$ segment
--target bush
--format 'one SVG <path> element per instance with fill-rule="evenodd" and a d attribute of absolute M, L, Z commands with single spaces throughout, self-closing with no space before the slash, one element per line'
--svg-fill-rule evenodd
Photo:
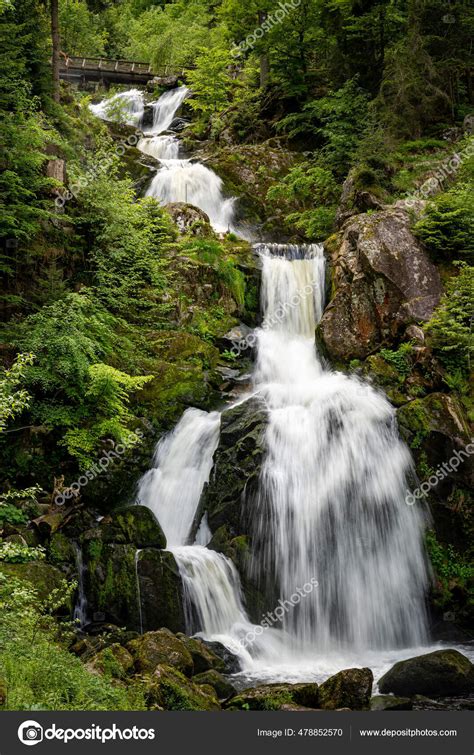
<path fill-rule="evenodd" d="M 450 191 L 440 195 L 428 205 L 425 215 L 415 226 L 415 233 L 426 246 L 436 260 L 453 260 L 472 257 L 474 253 L 474 195 L 471 187 L 467 184 L 461 184 Z"/>
<path fill-rule="evenodd" d="M 50 614 L 61 605 L 67 603 L 76 585 L 63 585 L 62 589 L 53 593 L 48 601 L 41 603 L 35 590 L 28 584 L 0 573 L 0 676 L 4 678 L 7 687 L 6 710 L 44 709 L 49 710 L 141 710 L 146 708 L 141 691 L 136 687 L 123 688 L 114 685 L 109 677 L 93 675 L 84 667 L 81 661 L 66 650 L 63 643 L 71 639 L 71 633 L 66 632 Z"/>

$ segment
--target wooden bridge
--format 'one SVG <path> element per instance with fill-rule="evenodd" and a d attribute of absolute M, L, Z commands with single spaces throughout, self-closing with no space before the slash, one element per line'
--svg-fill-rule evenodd
<path fill-rule="evenodd" d="M 184 69 L 169 66 L 165 66 L 160 70 L 152 70 L 152 66 L 147 63 L 122 60 L 113 60 L 102 58 L 94 58 L 71 56 L 61 52 L 60 61 L 60 78 L 72 83 L 83 84 L 87 82 L 99 82 L 106 85 L 114 83 L 118 84 L 145 85 L 154 77 L 167 78 L 179 77 L 186 73 Z"/>

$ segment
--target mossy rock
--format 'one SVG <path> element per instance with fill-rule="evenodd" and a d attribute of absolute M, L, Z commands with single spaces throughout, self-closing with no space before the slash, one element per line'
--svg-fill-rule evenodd
<path fill-rule="evenodd" d="M 390 711 L 413 710 L 413 700 L 407 697 L 400 697 L 392 695 L 375 695 L 370 700 L 370 711 Z"/>
<path fill-rule="evenodd" d="M 100 538 L 85 539 L 83 546 L 83 556 L 86 569 L 84 575 L 84 587 L 88 603 L 89 615 L 93 620 L 106 621 L 121 626 L 136 630 L 140 629 L 140 615 L 137 586 L 136 565 L 136 555 L 137 549 L 135 545 L 126 544 L 106 543 Z"/>
<path fill-rule="evenodd" d="M 158 665 L 164 664 L 171 666 L 187 676 L 191 676 L 194 669 L 192 656 L 184 643 L 168 629 L 163 628 L 157 631 L 149 632 L 127 644 L 127 650 L 133 655 L 136 671 L 140 673 L 152 673 Z"/>
<path fill-rule="evenodd" d="M 220 710 L 220 705 L 215 695 L 208 694 L 208 688 L 204 689 L 190 680 L 175 668 L 166 664 L 159 664 L 147 681 L 147 702 L 150 707 L 156 706 L 165 710 L 186 710 L 191 711 Z"/>
<path fill-rule="evenodd" d="M 61 588 L 64 580 L 64 575 L 59 569 L 52 565 L 41 561 L 31 561 L 24 563 L 10 563 L 0 562 L 0 572 L 8 576 L 31 583 L 37 592 L 40 599 L 44 600 L 48 598 L 53 590 Z M 72 610 L 72 606 L 67 607 Z"/>
<path fill-rule="evenodd" d="M 182 633 L 177 633 L 177 637 L 182 641 L 190 653 L 193 660 L 194 674 L 198 674 L 212 670 L 219 672 L 224 672 L 226 668 L 224 661 L 209 647 L 201 639 L 188 637 Z"/>
<path fill-rule="evenodd" d="M 258 686 L 244 690 L 227 702 L 225 707 L 230 710 L 278 710 L 284 705 L 294 704 L 313 709 L 319 707 L 318 685 L 314 683 L 284 684 L 279 683 Z"/>
<path fill-rule="evenodd" d="M 232 674 L 237 673 L 242 670 L 241 667 L 241 663 L 239 657 L 231 651 L 224 645 L 217 641 L 212 641 L 202 640 L 203 644 L 222 660 L 224 664 L 224 672 L 227 674 Z"/>
<path fill-rule="evenodd" d="M 140 594 L 141 618 L 141 630 L 145 632 L 165 627 L 174 632 L 184 631 L 185 625 L 185 619 L 183 607 L 183 587 L 176 560 L 171 552 L 158 550 L 153 548 L 146 548 L 139 552 L 137 558 L 137 571 Z"/>
<path fill-rule="evenodd" d="M 398 662 L 379 680 L 379 688 L 382 693 L 393 693 L 397 695 L 411 696 L 417 694 L 436 697 L 455 696 L 460 696 L 472 693 L 474 689 L 474 667 L 468 658 L 454 649 L 437 651 Z"/>
<path fill-rule="evenodd" d="M 66 535 L 61 532 L 56 532 L 51 537 L 47 548 L 48 554 L 48 559 L 55 564 L 74 564 L 76 560 L 76 555 L 73 544 Z"/>
<path fill-rule="evenodd" d="M 136 505 L 118 509 L 102 520 L 96 532 L 104 543 L 133 544 L 138 549 L 152 547 L 166 549 L 166 539 L 161 527 L 152 511 L 146 506 Z"/>
<path fill-rule="evenodd" d="M 334 710 L 342 708 L 348 708 L 352 710 L 365 710 L 369 708 L 373 682 L 373 676 L 372 671 L 368 668 L 352 668 L 341 671 L 324 682 L 319 688 L 319 696 L 320 708 L 328 710 Z"/>
<path fill-rule="evenodd" d="M 223 700 L 235 696 L 236 692 L 235 688 L 224 676 L 214 669 L 210 669 L 208 670 L 193 676 L 192 681 L 200 686 L 205 685 L 210 685 L 213 689 L 219 700 Z"/>
<path fill-rule="evenodd" d="M 92 672 L 110 676 L 117 679 L 125 679 L 133 672 L 134 666 L 134 660 L 130 652 L 120 644 L 115 643 L 101 650 L 92 658 L 88 661 L 87 666 L 88 670 Z"/>

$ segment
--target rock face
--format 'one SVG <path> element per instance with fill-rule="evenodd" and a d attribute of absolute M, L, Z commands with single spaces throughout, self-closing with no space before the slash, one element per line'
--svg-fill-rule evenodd
<path fill-rule="evenodd" d="M 368 668 L 352 668 L 340 672 L 326 680 L 319 688 L 319 701 L 321 709 L 334 710 L 341 708 L 349 708 L 352 710 L 364 710 L 369 708 L 370 699 L 372 690 L 373 678 L 372 671 Z"/>
<path fill-rule="evenodd" d="M 119 510 L 103 520 L 100 526 L 86 532 L 82 539 L 83 558 L 85 567 L 84 582 L 89 618 L 96 620 L 108 621 L 132 630 L 145 631 L 166 627 L 174 631 L 183 631 L 185 624 L 182 603 L 182 586 L 177 565 L 172 554 L 162 550 L 166 543 L 162 530 L 152 513 L 146 507 L 136 506 Z"/>
<path fill-rule="evenodd" d="M 133 544 L 139 549 L 151 547 L 160 548 L 166 548 L 166 539 L 162 529 L 152 511 L 146 506 L 137 505 L 118 509 L 101 521 L 97 534 L 104 543 Z"/>
<path fill-rule="evenodd" d="M 379 688 L 382 693 L 392 692 L 397 695 L 413 695 L 418 694 L 437 697 L 444 696 L 459 696 L 472 693 L 474 689 L 474 668 L 472 662 L 456 650 L 440 650 L 425 655 L 414 657 L 397 663 L 379 680 Z"/>
<path fill-rule="evenodd" d="M 147 674 L 153 673 L 157 666 L 161 664 L 166 664 L 173 667 L 188 677 L 192 675 L 194 668 L 193 660 L 185 644 L 171 632 L 164 628 L 157 631 L 147 633 L 127 643 L 127 649 L 133 657 L 136 671 Z"/>
<path fill-rule="evenodd" d="M 410 698 L 391 696 L 393 695 L 379 695 L 371 697 L 370 701 L 370 711 L 386 711 L 409 710 L 413 710 L 413 702 Z"/>
<path fill-rule="evenodd" d="M 343 361 L 353 358 L 364 358 L 383 344 L 392 341 L 407 324 L 429 319 L 441 296 L 442 290 L 438 271 L 411 232 L 409 214 L 401 208 L 391 208 L 369 214 L 363 214 L 350 218 L 343 227 L 339 236 L 331 239 L 329 246 L 333 271 L 333 298 L 325 311 L 319 327 L 319 331 L 330 358 Z"/>
<path fill-rule="evenodd" d="M 215 670 L 219 672 L 226 672 L 226 665 L 223 659 L 217 654 L 207 645 L 201 639 L 188 637 L 182 633 L 178 633 L 177 637 L 182 641 L 190 653 L 193 661 L 194 674 L 204 673 L 210 670 Z"/>
<path fill-rule="evenodd" d="M 276 683 L 274 684 L 267 684 L 244 690 L 228 701 L 225 707 L 231 710 L 236 710 L 240 709 L 249 710 L 279 710 L 284 705 L 295 705 L 313 709 L 319 707 L 318 685 L 316 683 L 284 684 Z"/>

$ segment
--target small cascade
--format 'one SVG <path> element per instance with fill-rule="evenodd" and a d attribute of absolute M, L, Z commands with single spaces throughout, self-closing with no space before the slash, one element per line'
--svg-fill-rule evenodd
<path fill-rule="evenodd" d="M 178 202 L 182 202 L 196 206 L 205 212 L 208 216 L 212 226 L 217 232 L 224 233 L 234 229 L 233 223 L 235 199 L 231 198 L 225 199 L 223 193 L 223 182 L 214 172 L 202 164 L 184 160 L 175 159 L 162 161 L 162 165 L 153 179 L 146 193 L 155 198 L 163 205 Z"/>
<path fill-rule="evenodd" d="M 161 134 L 169 129 L 175 117 L 176 112 L 179 109 L 189 93 L 189 89 L 185 86 L 181 86 L 167 91 L 162 94 L 158 101 L 151 103 L 153 111 L 153 122 L 151 127 L 143 129 L 145 134 Z"/>
<path fill-rule="evenodd" d="M 137 144 L 137 148 L 144 153 L 158 160 L 177 160 L 179 155 L 179 141 L 172 135 L 164 135 L 160 136 L 144 137 L 139 140 Z"/>
<path fill-rule="evenodd" d="M 143 634 L 144 629 L 143 622 L 143 614 L 141 596 L 140 584 L 139 571 L 138 573 L 139 557 L 142 550 L 138 549 L 135 554 L 135 570 L 136 582 L 137 598 L 137 602 L 139 618 L 139 628 L 140 634 Z"/>
<path fill-rule="evenodd" d="M 76 557 L 76 565 L 78 584 L 77 599 L 73 614 L 73 620 L 82 628 L 88 623 L 87 618 L 87 610 L 88 608 L 84 585 L 86 568 L 84 564 L 82 550 L 78 544 L 74 542 L 74 546 Z"/>
<path fill-rule="evenodd" d="M 96 104 L 89 105 L 91 111 L 98 117 L 104 120 L 112 120 L 139 127 L 143 118 L 145 104 L 143 92 L 136 89 L 132 89 L 127 91 L 116 94 Z"/>
<path fill-rule="evenodd" d="M 139 484 L 138 497 L 142 504 L 149 506 L 162 526 L 169 546 L 186 545 L 202 490 L 209 477 L 212 466 L 213 455 L 219 441 L 220 414 L 216 412 L 209 413 L 196 409 L 188 409 L 176 427 L 157 444 L 151 468 L 142 478 Z"/>

